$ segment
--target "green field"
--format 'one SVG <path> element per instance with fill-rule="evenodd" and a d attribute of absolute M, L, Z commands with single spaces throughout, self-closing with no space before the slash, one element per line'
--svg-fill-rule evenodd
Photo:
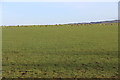
<path fill-rule="evenodd" d="M 45 26 L 38 26 L 8 27 L 3 27 L 3 45 L 3 54 L 2 52 L 3 60 L 3 77 L 10 78 L 16 78 L 20 77 L 25 78 L 108 78 L 117 77 L 118 75 L 118 28 L 117 23 L 114 23 L 110 24 L 102 24 L 82 25 L 57 25 L 51 26 L 53 25 Z"/>

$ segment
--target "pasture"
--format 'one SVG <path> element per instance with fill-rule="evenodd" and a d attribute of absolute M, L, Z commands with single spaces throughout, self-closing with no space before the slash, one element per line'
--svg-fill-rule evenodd
<path fill-rule="evenodd" d="M 6 27 L 2 27 L 3 31 L 2 44 L 3 45 L 2 49 L 3 63 L 2 61 L 3 72 L 2 70 L 3 77 L 10 78 L 20 78 L 18 77 L 25 78 L 111 78 L 115 77 L 115 79 L 118 75 L 118 28 L 117 23 L 112 23 L 112 25 L 108 24 L 107 25 L 101 24 L 81 25 L 63 25 L 33 26 L 21 26 L 13 27 L 15 26 Z"/>

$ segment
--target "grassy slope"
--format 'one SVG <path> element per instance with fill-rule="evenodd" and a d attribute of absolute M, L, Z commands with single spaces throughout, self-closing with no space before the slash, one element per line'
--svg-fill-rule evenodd
<path fill-rule="evenodd" d="M 68 25 L 58 26 L 38 27 L 13 27 L 3 28 L 3 76 L 6 77 L 40 77 L 44 78 L 57 77 L 62 77 L 66 78 L 75 77 L 103 77 L 107 78 L 112 77 L 116 77 L 118 73 L 118 60 L 117 56 L 118 34 L 117 24 L 111 25 L 105 25 L 95 24 L 93 25 L 82 25 L 76 26 L 78 25 L 72 26 Z"/>

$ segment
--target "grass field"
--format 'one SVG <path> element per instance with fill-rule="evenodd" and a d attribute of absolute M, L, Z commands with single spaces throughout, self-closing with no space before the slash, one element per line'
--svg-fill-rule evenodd
<path fill-rule="evenodd" d="M 118 75 L 118 27 L 116 23 L 112 24 L 108 24 L 106 25 L 102 24 L 82 25 L 67 25 L 41 26 L 21 27 L 4 27 L 3 30 L 3 54 L 2 52 L 3 60 L 3 77 L 10 78 L 16 78 L 20 77 L 25 78 L 73 78 L 106 78 L 117 77 Z"/>

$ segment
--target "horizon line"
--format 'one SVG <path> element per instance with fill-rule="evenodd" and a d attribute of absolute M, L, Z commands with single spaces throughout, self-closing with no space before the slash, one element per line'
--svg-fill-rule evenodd
<path fill-rule="evenodd" d="M 98 23 L 99 25 L 99 22 L 105 22 L 109 21 L 107 22 L 112 21 L 120 21 L 119 19 L 114 19 L 112 20 L 106 20 L 94 21 L 90 21 L 86 22 L 88 21 L 84 22 L 73 22 L 65 23 L 61 23 L 49 24 L 21 24 L 9 25 L 0 25 L 1 26 L 29 26 L 36 25 L 34 26 L 41 25 L 59 25 L 72 24 L 88 24 L 93 23 L 91 24 Z"/>

